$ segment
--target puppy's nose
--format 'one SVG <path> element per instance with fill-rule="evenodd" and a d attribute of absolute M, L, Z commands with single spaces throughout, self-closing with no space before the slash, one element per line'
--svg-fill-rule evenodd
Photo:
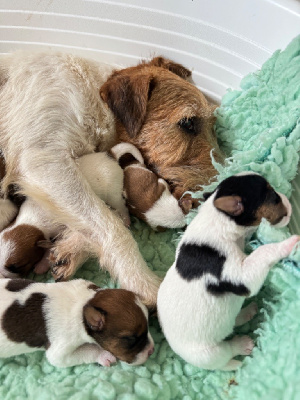
<path fill-rule="evenodd" d="M 153 348 L 152 346 L 148 352 L 148 356 L 151 356 L 154 352 L 154 346 Z"/>

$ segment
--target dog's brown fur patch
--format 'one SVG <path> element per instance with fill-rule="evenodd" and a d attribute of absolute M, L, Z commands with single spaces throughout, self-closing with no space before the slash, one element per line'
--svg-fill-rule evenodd
<path fill-rule="evenodd" d="M 37 262 L 41 260 L 45 252 L 45 249 L 38 246 L 37 242 L 45 239 L 42 231 L 35 227 L 30 225 L 22 224 L 4 232 L 3 237 L 4 241 L 8 241 L 12 246 L 12 250 L 10 255 L 6 261 L 5 267 L 10 271 L 22 275 L 27 274 Z"/>
<path fill-rule="evenodd" d="M 6 287 L 7 290 L 13 292 L 18 292 L 23 290 L 34 283 L 35 283 L 34 281 L 26 279 L 10 279 L 7 284 Z"/>
<path fill-rule="evenodd" d="M 137 166 L 129 166 L 124 171 L 124 190 L 128 208 L 130 213 L 145 221 L 144 213 L 148 211 L 161 196 L 166 188 L 161 182 L 158 182 L 158 178 L 156 174 L 141 165 Z"/>
<path fill-rule="evenodd" d="M 278 222 L 282 220 L 283 217 L 287 215 L 287 211 L 285 207 L 282 202 L 281 200 L 278 204 L 262 204 L 262 206 L 258 208 L 258 209 L 255 215 L 256 215 L 256 221 L 255 225 L 259 225 L 261 223 L 262 219 L 263 217 L 273 225 L 277 224 Z"/>
<path fill-rule="evenodd" d="M 148 343 L 147 332 L 148 334 L 148 327 L 147 320 L 141 308 L 135 302 L 136 296 L 132 292 L 121 289 L 107 289 L 97 292 L 92 300 L 91 299 L 84 311 L 84 319 L 87 332 L 106 350 L 110 352 L 120 359 L 129 363 L 133 362 L 136 356 Z M 90 325 L 86 318 L 87 317 L 93 321 L 101 320 L 99 324 L 100 326 L 99 330 L 91 329 Z M 94 309 L 94 313 L 100 312 L 102 316 L 97 317 L 97 313 L 93 318 L 90 307 Z"/>
<path fill-rule="evenodd" d="M 2 318 L 2 328 L 10 340 L 19 343 L 25 342 L 29 347 L 43 347 L 48 348 L 50 344 L 47 336 L 45 319 L 43 313 L 43 304 L 46 299 L 46 295 L 39 293 L 33 293 L 26 301 L 24 305 L 23 305 L 16 301 L 7 309 Z"/>

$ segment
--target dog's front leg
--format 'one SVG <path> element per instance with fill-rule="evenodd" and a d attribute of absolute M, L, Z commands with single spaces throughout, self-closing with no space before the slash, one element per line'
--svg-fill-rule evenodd
<path fill-rule="evenodd" d="M 53 214 L 56 221 L 68 227 L 72 230 L 80 232 L 94 249 L 96 254 L 100 257 L 100 263 L 113 277 L 117 279 L 122 287 L 132 291 L 139 295 L 146 305 L 152 306 L 156 304 L 157 293 L 160 280 L 147 266 L 140 253 L 137 245 L 130 232 L 124 225 L 120 218 L 116 215 L 96 196 L 81 173 L 73 159 L 56 155 L 55 161 L 49 160 L 49 154 L 39 154 L 39 159 L 43 160 L 38 166 L 35 160 L 29 155 L 23 159 L 22 170 L 23 178 L 20 183 L 25 195 L 31 197 L 43 207 Z"/>
<path fill-rule="evenodd" d="M 57 351 L 56 346 L 51 346 L 46 353 L 47 358 L 52 365 L 59 367 L 69 367 L 77 365 L 93 363 L 98 363 L 104 366 L 110 366 L 110 364 L 116 362 L 116 358 L 112 354 L 95 344 L 85 343 L 76 349 L 72 351 L 65 351 L 67 352 Z"/>
<path fill-rule="evenodd" d="M 300 237 L 295 235 L 279 243 L 266 244 L 253 251 L 249 256 L 244 259 L 242 266 L 242 281 L 250 291 L 250 296 L 256 295 L 260 289 L 264 282 L 269 271 L 272 266 L 283 258 L 287 257 L 292 250 L 295 244 L 299 241 Z"/>

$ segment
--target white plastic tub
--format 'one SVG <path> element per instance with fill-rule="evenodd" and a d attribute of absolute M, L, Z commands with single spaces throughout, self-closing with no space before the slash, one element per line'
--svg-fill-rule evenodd
<path fill-rule="evenodd" d="M 212 101 L 219 103 L 227 88 L 238 88 L 241 78 L 251 71 L 257 70 L 272 53 L 279 48 L 284 48 L 300 31 L 300 0 L 121 0 L 117 1 L 87 0 L 0 0 L 0 53 L 4 53 L 17 49 L 56 49 L 124 65 L 134 64 L 143 57 L 147 58 L 155 54 L 161 54 L 185 65 L 193 70 L 193 77 L 196 84 Z M 300 181 L 299 174 L 294 185 L 295 190 L 292 200 L 294 204 L 294 218 L 290 225 L 291 230 L 300 232 L 300 210 L 296 204 L 300 194 Z"/>

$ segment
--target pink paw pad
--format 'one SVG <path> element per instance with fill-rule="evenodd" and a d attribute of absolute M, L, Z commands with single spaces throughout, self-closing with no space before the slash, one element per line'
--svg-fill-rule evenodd
<path fill-rule="evenodd" d="M 252 339 L 248 336 L 244 336 L 235 337 L 233 340 L 235 341 L 235 345 L 237 346 L 239 355 L 249 355 L 251 354 L 254 347 L 254 343 Z"/>
<path fill-rule="evenodd" d="M 288 239 L 283 242 L 284 246 L 284 250 L 286 251 L 286 256 L 288 256 L 291 252 L 296 244 L 300 241 L 300 236 L 296 235 L 293 235 Z"/>
<path fill-rule="evenodd" d="M 112 355 L 112 354 L 105 350 L 101 352 L 98 358 L 98 363 L 106 367 L 110 367 L 111 364 L 116 362 L 117 361 L 116 357 Z"/>

